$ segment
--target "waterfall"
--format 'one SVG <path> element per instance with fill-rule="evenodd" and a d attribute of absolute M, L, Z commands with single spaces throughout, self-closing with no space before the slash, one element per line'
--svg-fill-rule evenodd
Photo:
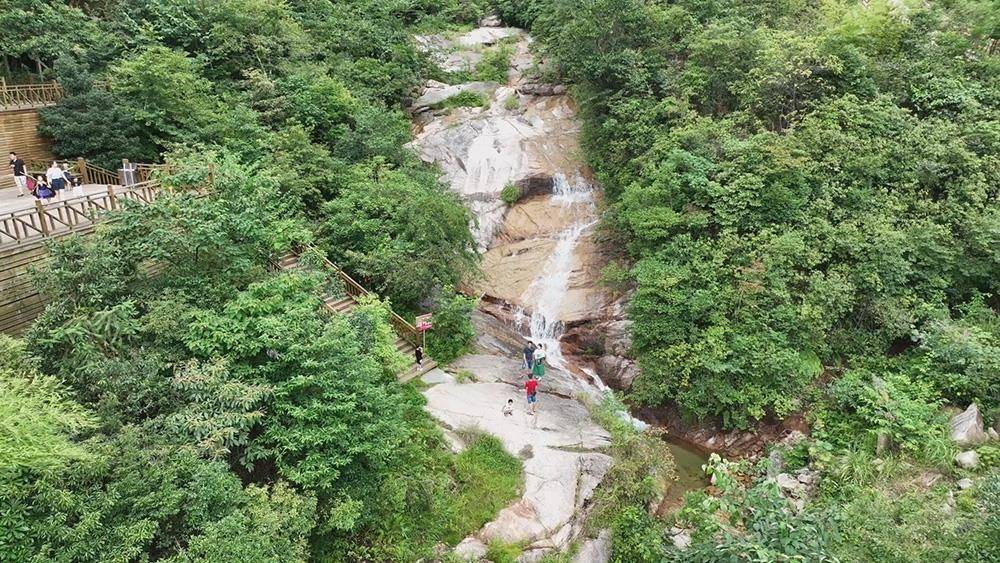
<path fill-rule="evenodd" d="M 577 220 L 557 235 L 555 247 L 538 276 L 531 282 L 522 299 L 531 311 L 529 324 L 530 340 L 545 349 L 547 364 L 563 369 L 566 363 L 561 350 L 560 339 L 565 329 L 559 316 L 569 287 L 570 278 L 574 265 L 574 255 L 580 237 L 598 221 L 594 218 L 593 187 L 580 176 L 576 176 L 573 182 L 569 182 L 564 174 L 556 173 L 553 179 L 553 201 L 566 206 L 585 204 L 585 210 Z M 524 316 L 522 311 L 519 319 L 514 322 L 521 323 Z"/>

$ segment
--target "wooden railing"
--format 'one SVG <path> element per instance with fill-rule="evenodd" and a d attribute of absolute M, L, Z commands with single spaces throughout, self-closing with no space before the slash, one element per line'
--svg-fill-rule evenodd
<path fill-rule="evenodd" d="M 155 182 L 147 182 L 126 188 L 108 185 L 106 191 L 72 198 L 47 204 L 36 199 L 34 207 L 4 213 L 0 213 L 0 247 L 74 231 L 93 225 L 104 213 L 118 208 L 123 200 L 135 201 L 141 203 L 150 203 L 156 198 L 160 186 Z"/>
<path fill-rule="evenodd" d="M 165 164 L 131 163 L 127 160 L 122 160 L 122 169 L 117 171 L 110 170 L 91 163 L 82 158 L 74 160 L 68 160 L 52 159 L 58 162 L 66 162 L 69 172 L 83 184 L 112 185 L 125 185 L 121 176 L 121 170 L 131 170 L 133 184 L 142 184 L 155 180 L 157 171 L 170 172 L 170 166 Z M 44 175 L 51 164 L 52 160 L 37 160 L 27 162 L 27 173 L 34 177 Z"/>
<path fill-rule="evenodd" d="M 8 84 L 0 81 L 0 109 L 18 109 L 42 107 L 54 104 L 65 95 L 62 87 L 55 82 L 34 84 Z"/>
<path fill-rule="evenodd" d="M 311 252 L 322 257 L 324 265 L 335 273 L 343 283 L 347 294 L 356 300 L 371 293 L 364 287 L 336 265 L 326 258 L 325 253 L 309 245 L 301 245 L 295 252 L 300 256 L 305 252 Z M 390 316 L 389 321 L 396 333 L 412 345 L 416 347 L 421 345 L 421 335 L 417 328 L 390 309 Z"/>

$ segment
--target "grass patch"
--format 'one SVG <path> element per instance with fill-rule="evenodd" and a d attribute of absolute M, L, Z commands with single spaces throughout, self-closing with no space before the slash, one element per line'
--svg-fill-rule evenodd
<path fill-rule="evenodd" d="M 461 370 L 454 375 L 455 381 L 460 384 L 475 380 L 474 374 L 471 371 L 467 370 Z"/>
<path fill-rule="evenodd" d="M 519 200 L 521 194 L 519 189 L 514 183 L 507 183 L 502 190 L 500 194 L 501 199 L 506 205 L 511 206 Z"/>
<path fill-rule="evenodd" d="M 450 109 L 460 107 L 489 107 L 490 103 L 489 99 L 481 93 L 475 92 L 470 90 L 466 90 L 450 97 L 438 103 L 431 106 L 432 109 Z"/>
<path fill-rule="evenodd" d="M 493 540 L 488 544 L 485 558 L 494 563 L 515 563 L 517 559 L 523 551 L 522 545 L 518 543 L 510 543 L 499 540 Z"/>
<path fill-rule="evenodd" d="M 519 460 L 505 451 L 500 440 L 490 435 L 478 434 L 468 441 L 466 449 L 456 456 L 453 467 L 456 489 L 450 503 L 451 517 L 450 531 L 443 540 L 453 545 L 457 543 L 470 533 L 478 529 L 493 518 L 498 511 L 512 502 L 519 496 L 523 483 L 522 466 Z"/>
<path fill-rule="evenodd" d="M 505 109 L 509 111 L 514 111 L 520 109 L 520 100 L 516 94 L 512 94 L 505 100 L 504 105 Z"/>
<path fill-rule="evenodd" d="M 513 55 L 513 47 L 508 44 L 500 44 L 483 53 L 482 57 L 476 66 L 475 75 L 478 80 L 497 82 L 504 84 L 507 82 L 507 73 L 510 67 L 510 62 Z"/>

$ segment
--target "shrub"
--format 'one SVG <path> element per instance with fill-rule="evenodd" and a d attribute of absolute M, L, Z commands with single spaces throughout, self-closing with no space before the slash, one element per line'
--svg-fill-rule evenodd
<path fill-rule="evenodd" d="M 516 110 L 520 108 L 520 100 L 516 94 L 513 94 L 505 100 L 504 107 L 507 111 L 512 111 Z"/>
<path fill-rule="evenodd" d="M 502 190 L 500 195 L 501 199 L 506 205 L 510 206 L 516 203 L 520 197 L 520 190 L 516 184 L 508 183 Z"/>
<path fill-rule="evenodd" d="M 486 108 L 490 106 L 490 101 L 488 97 L 481 93 L 469 90 L 465 90 L 431 106 L 432 109 L 448 109 L 460 107 L 481 107 Z"/>
<path fill-rule="evenodd" d="M 454 476 L 457 488 L 453 497 L 453 519 L 450 532 L 445 539 L 456 544 L 468 533 L 479 528 L 491 519 L 502 508 L 517 498 L 523 479 L 521 462 L 504 450 L 502 442 L 496 437 L 485 434 L 478 434 L 468 442 L 466 448 L 454 459 Z"/>
<path fill-rule="evenodd" d="M 437 300 L 433 315 L 433 329 L 427 334 L 427 351 L 435 361 L 444 364 L 452 361 L 470 349 L 475 337 L 475 333 L 471 321 L 471 314 L 475 307 L 476 300 L 456 293 L 451 286 L 447 286 Z"/>
<path fill-rule="evenodd" d="M 479 80 L 503 83 L 507 83 L 507 73 L 510 67 L 510 61 L 513 54 L 513 48 L 509 45 L 499 45 L 485 52 L 482 58 L 476 66 L 475 74 Z"/>

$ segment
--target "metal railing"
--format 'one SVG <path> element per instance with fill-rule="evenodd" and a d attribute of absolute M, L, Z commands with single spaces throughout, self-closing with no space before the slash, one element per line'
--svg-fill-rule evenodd
<path fill-rule="evenodd" d="M 64 96 L 64 89 L 56 82 L 32 84 L 8 84 L 0 80 L 0 109 L 21 109 L 42 107 L 54 104 Z"/>

